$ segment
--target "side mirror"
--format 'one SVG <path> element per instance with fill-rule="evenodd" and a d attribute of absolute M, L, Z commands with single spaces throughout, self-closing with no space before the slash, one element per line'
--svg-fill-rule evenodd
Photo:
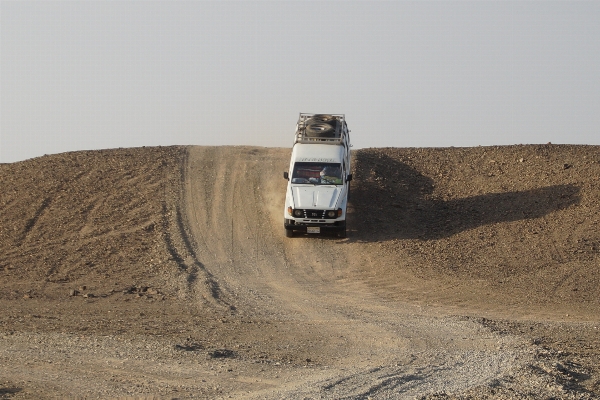
<path fill-rule="evenodd" d="M 284 174 L 283 175 L 284 179 L 289 180 L 289 175 L 287 171 L 282 173 Z"/>
<path fill-rule="evenodd" d="M 352 174 L 348 174 L 347 177 L 346 181 L 348 182 L 352 181 Z"/>

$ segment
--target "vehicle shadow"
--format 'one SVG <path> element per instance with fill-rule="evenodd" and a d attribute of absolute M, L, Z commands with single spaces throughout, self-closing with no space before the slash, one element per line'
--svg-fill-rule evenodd
<path fill-rule="evenodd" d="M 570 184 L 547 186 L 529 190 L 498 193 L 491 193 L 446 201 L 433 198 L 434 184 L 432 179 L 421 174 L 410 166 L 386 156 L 378 156 L 375 164 L 367 159 L 361 160 L 360 152 L 356 157 L 355 169 L 350 198 L 349 224 L 352 228 L 351 240 L 360 241 L 375 241 L 395 239 L 414 239 L 431 240 L 445 238 L 470 229 L 489 224 L 537 218 L 578 203 L 580 199 L 578 186 Z"/>

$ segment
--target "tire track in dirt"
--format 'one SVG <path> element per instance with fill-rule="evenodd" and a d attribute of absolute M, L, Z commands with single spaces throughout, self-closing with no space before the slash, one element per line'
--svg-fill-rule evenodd
<path fill-rule="evenodd" d="M 182 194 L 180 190 L 185 188 L 188 152 L 186 151 L 184 155 L 177 179 L 165 178 L 165 195 L 162 205 L 163 236 L 167 250 L 184 275 L 184 293 L 193 297 L 200 298 L 202 302 L 214 307 L 229 307 L 223 299 L 221 288 L 212 275 L 199 260 L 195 250 L 197 246 L 189 232 L 187 218 L 181 211 L 181 207 L 185 207 L 185 200 L 180 198 Z M 168 201 L 169 197 L 166 193 L 176 194 L 177 198 L 176 202 Z M 176 187 L 170 187 L 175 183 Z"/>
<path fill-rule="evenodd" d="M 546 145 L 463 149 L 367 149 L 356 151 L 349 239 L 301 236 L 287 239 L 282 232 L 283 172 L 287 166 L 290 150 L 243 147 L 216 148 L 176 147 L 102 150 L 60 154 L 2 166 L 0 176 L 4 190 L 0 195 L 0 282 L 0 391 L 15 398 L 122 398 L 126 396 L 164 398 L 477 398 L 598 398 L 598 293 L 600 149 L 596 146 L 554 146 Z M 17 247 L 17 240 L 46 197 L 52 201 L 38 216 L 23 244 Z M 85 286 L 87 290 L 74 297 L 68 290 Z"/>
<path fill-rule="evenodd" d="M 36 210 L 33 216 L 26 222 L 22 233 L 17 241 L 17 246 L 20 246 L 24 244 L 26 240 L 28 235 L 32 230 L 41 216 L 49 206 L 51 202 L 51 197 L 47 197 L 42 200 L 40 206 Z"/>
<path fill-rule="evenodd" d="M 268 391 L 253 393 L 259 398 L 301 398 L 307 394 L 328 393 L 327 397 L 338 398 L 399 393 L 414 395 L 425 393 L 436 387 L 457 391 L 475 383 L 483 384 L 501 375 L 518 364 L 516 343 L 510 338 L 500 338 L 467 320 L 423 316 L 417 308 L 401 303 L 386 304 L 354 273 L 370 256 L 354 251 L 351 240 L 302 236 L 285 239 L 282 224 L 285 181 L 278 178 L 287 165 L 288 151 L 245 147 L 190 147 L 187 167 L 185 200 L 190 232 L 196 239 L 198 259 L 223 290 L 224 296 L 238 314 L 276 321 L 281 324 L 296 324 L 309 326 L 315 339 L 324 337 L 329 339 L 315 349 L 328 364 L 327 368 L 304 373 L 286 382 L 280 382 Z M 285 339 L 294 342 L 293 335 Z"/>

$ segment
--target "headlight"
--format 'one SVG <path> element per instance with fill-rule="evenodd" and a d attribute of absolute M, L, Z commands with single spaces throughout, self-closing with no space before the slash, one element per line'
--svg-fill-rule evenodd
<path fill-rule="evenodd" d="M 327 210 L 326 216 L 329 218 L 335 218 L 336 216 L 336 211 L 332 210 L 328 211 Z"/>
<path fill-rule="evenodd" d="M 303 217 L 304 215 L 303 211 L 299 209 L 297 209 L 293 211 L 293 213 L 294 217 L 299 218 Z"/>

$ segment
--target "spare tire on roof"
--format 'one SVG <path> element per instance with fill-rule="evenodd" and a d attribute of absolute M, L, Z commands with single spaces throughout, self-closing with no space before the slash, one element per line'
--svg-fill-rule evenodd
<path fill-rule="evenodd" d="M 313 123 L 306 126 L 306 136 L 311 137 L 332 137 L 334 133 L 334 130 L 332 126 L 326 123 Z"/>
<path fill-rule="evenodd" d="M 337 118 L 332 115 L 324 114 L 316 114 L 306 121 L 306 125 L 310 125 L 316 123 L 321 123 L 334 124 L 337 120 Z"/>

